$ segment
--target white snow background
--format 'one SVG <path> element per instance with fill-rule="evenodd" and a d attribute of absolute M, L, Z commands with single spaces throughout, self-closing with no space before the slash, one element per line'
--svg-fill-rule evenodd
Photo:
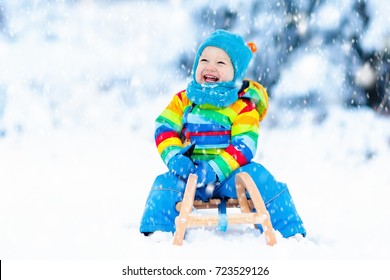
<path fill-rule="evenodd" d="M 185 87 L 187 80 L 179 76 L 176 67 L 182 49 L 197 49 L 195 34 L 202 32 L 191 20 L 185 3 L 181 1 L 119 1 L 109 5 L 102 2 L 82 1 L 75 6 L 64 4 L 15 11 L 9 19 L 8 31 L 0 41 L 0 98 L 2 90 L 6 105 L 1 112 L 0 125 L 5 131 L 0 140 L 0 258 L 13 260 L 118 260 L 122 259 L 147 260 L 169 259 L 192 260 L 238 259 L 293 260 L 388 260 L 390 255 L 390 119 L 367 108 L 348 110 L 335 103 L 330 103 L 324 121 L 318 122 L 316 112 L 309 110 L 297 112 L 281 111 L 272 99 L 267 117 L 262 124 L 258 152 L 254 160 L 263 164 L 279 180 L 287 183 L 308 232 L 306 239 L 300 241 L 283 239 L 277 234 L 278 243 L 272 247 L 267 246 L 262 235 L 250 225 L 229 227 L 225 234 L 212 229 L 189 229 L 182 247 L 173 246 L 171 237 L 163 235 L 146 238 L 137 231 L 145 201 L 155 177 L 166 169 L 154 145 L 154 121 L 174 94 Z M 331 75 L 318 58 L 308 56 L 299 66 L 285 69 L 278 93 L 282 94 L 284 85 L 297 81 L 302 89 L 302 75 L 309 75 L 309 85 L 330 86 L 312 72 L 319 69 L 321 75 Z M 389 6 L 383 1 L 373 1 L 376 11 L 384 14 L 376 30 L 387 32 Z M 51 12 L 62 15 L 47 22 Z M 257 55 L 268 55 L 260 51 Z"/>

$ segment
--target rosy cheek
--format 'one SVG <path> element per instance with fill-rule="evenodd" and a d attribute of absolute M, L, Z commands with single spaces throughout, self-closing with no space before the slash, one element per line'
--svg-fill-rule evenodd
<path fill-rule="evenodd" d="M 224 75 L 225 81 L 232 81 L 234 78 L 234 73 L 230 71 L 226 72 Z"/>
<path fill-rule="evenodd" d="M 198 72 L 196 72 L 195 79 L 197 83 L 203 82 L 202 81 L 202 77 L 200 73 Z"/>
<path fill-rule="evenodd" d="M 227 81 L 231 80 L 230 77 L 229 73 L 224 72 L 222 73 L 221 74 L 220 81 Z"/>
<path fill-rule="evenodd" d="M 195 74 L 195 78 L 196 82 L 200 83 L 198 82 L 202 81 L 202 70 L 198 67 Z"/>

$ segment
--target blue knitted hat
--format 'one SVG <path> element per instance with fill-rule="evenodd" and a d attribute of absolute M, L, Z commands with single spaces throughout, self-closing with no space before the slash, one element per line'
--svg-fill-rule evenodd
<path fill-rule="evenodd" d="M 252 56 L 252 50 L 254 53 L 255 49 L 247 45 L 242 37 L 222 29 L 218 29 L 211 34 L 199 47 L 195 57 L 192 74 L 195 81 L 195 74 L 199 61 L 199 59 L 203 51 L 206 47 L 211 46 L 219 48 L 223 50 L 227 53 L 231 60 L 232 64 L 234 68 L 234 75 L 233 82 L 241 84 L 244 78 Z"/>

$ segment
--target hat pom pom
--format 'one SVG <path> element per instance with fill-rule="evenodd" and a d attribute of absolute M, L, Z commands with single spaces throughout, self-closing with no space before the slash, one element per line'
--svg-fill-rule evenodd
<path fill-rule="evenodd" d="M 250 49 L 252 52 L 253 53 L 255 53 L 257 51 L 257 47 L 255 43 L 253 42 L 248 42 L 247 45 Z"/>

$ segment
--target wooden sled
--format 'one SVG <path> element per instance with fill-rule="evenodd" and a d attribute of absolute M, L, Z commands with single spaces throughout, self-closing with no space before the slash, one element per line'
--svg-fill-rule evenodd
<path fill-rule="evenodd" d="M 245 172 L 241 172 L 236 175 L 235 180 L 238 199 L 231 199 L 227 200 L 213 199 L 207 202 L 198 201 L 194 201 L 197 182 L 197 176 L 194 174 L 190 174 L 182 202 L 177 203 L 176 208 L 179 213 L 175 220 L 176 230 L 174 234 L 173 243 L 175 245 L 181 246 L 183 242 L 187 227 L 217 226 L 218 230 L 226 231 L 227 224 L 261 224 L 264 231 L 267 244 L 271 246 L 276 244 L 276 239 L 269 215 L 259 191 L 249 174 Z M 218 208 L 218 214 L 212 215 L 208 214 L 192 213 L 193 208 L 198 209 L 211 209 Z M 242 213 L 233 213 L 227 214 L 226 208 L 231 208 L 234 207 L 239 207 Z M 247 199 L 245 190 L 247 190 L 251 198 L 250 200 Z"/>

